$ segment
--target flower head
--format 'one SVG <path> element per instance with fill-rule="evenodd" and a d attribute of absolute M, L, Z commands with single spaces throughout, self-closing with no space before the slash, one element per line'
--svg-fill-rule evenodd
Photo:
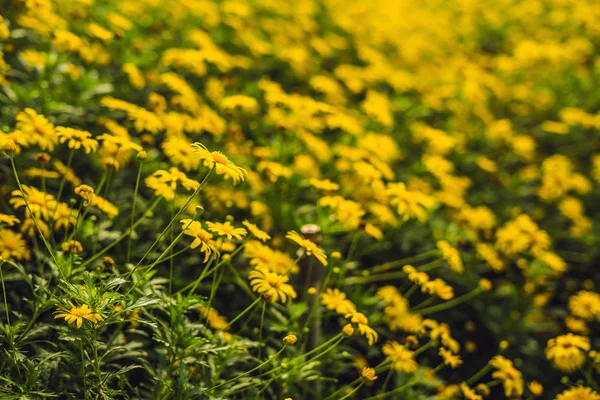
<path fill-rule="evenodd" d="M 325 266 L 329 265 L 327 264 L 327 258 L 325 254 L 315 243 L 308 239 L 304 238 L 294 231 L 289 231 L 285 237 L 293 241 L 302 247 L 306 250 L 307 255 L 312 255 L 320 262 Z"/>
<path fill-rule="evenodd" d="M 242 228 L 237 228 L 232 225 L 228 220 L 224 223 L 219 223 L 207 222 L 208 229 L 212 232 L 220 236 L 226 236 L 230 241 L 233 237 L 238 240 L 242 240 L 242 239 L 247 233 L 246 229 Z"/>
<path fill-rule="evenodd" d="M 362 371 L 361 372 L 361 377 L 368 381 L 373 381 L 377 379 L 376 372 L 374 368 L 363 367 Z"/>
<path fill-rule="evenodd" d="M 265 242 L 271 238 L 268 234 L 260 229 L 254 224 L 250 223 L 250 222 L 246 220 L 242 222 L 242 223 L 255 238 L 263 242 Z"/>
<path fill-rule="evenodd" d="M 26 242 L 20 233 L 16 233 L 8 229 L 0 229 L 0 258 L 7 260 L 13 259 L 26 261 L 30 259 L 30 254 Z"/>
<path fill-rule="evenodd" d="M 88 305 L 84 304 L 78 307 L 69 302 L 71 309 L 69 310 L 58 305 L 57 304 L 58 309 L 54 318 L 56 319 L 60 318 L 64 318 L 69 325 L 76 321 L 77 328 L 80 328 L 84 319 L 91 321 L 93 323 L 97 323 L 104 319 L 100 314 L 94 312 Z"/>
<path fill-rule="evenodd" d="M 545 351 L 546 353 L 546 358 L 551 361 L 556 368 L 564 372 L 569 373 L 573 372 L 580 368 L 585 363 L 585 352 L 590 350 L 589 338 L 568 333 L 568 334 L 556 337 L 549 340 Z"/>
<path fill-rule="evenodd" d="M 270 301 L 275 302 L 281 299 L 281 303 L 285 303 L 290 299 L 296 298 L 297 294 L 291 285 L 287 283 L 289 279 L 287 275 L 282 275 L 271 272 L 265 268 L 257 267 L 249 273 L 249 279 L 252 290 L 262 295 L 265 295 L 270 298 Z"/>
<path fill-rule="evenodd" d="M 95 198 L 94 189 L 88 185 L 83 184 L 79 186 L 74 189 L 74 192 L 83 199 L 83 205 L 86 207 L 90 205 L 94 200 Z"/>
<path fill-rule="evenodd" d="M 385 343 L 382 349 L 383 353 L 387 356 L 387 358 L 392 364 L 392 368 L 397 371 L 401 371 L 405 373 L 411 374 L 417 371 L 418 365 L 414 358 L 414 352 L 409 350 L 404 346 L 395 341 Z"/>
<path fill-rule="evenodd" d="M 98 141 L 90 137 L 92 133 L 71 128 L 60 126 L 56 128 L 56 134 L 60 143 L 67 143 L 67 146 L 71 149 L 78 149 L 82 147 L 84 148 L 86 154 L 97 151 L 98 147 Z"/>
<path fill-rule="evenodd" d="M 555 400 L 600 400 L 600 394 L 594 391 L 590 387 L 576 386 L 578 387 L 573 387 L 564 391 L 558 395 Z"/>
<path fill-rule="evenodd" d="M 193 242 L 191 243 L 190 248 L 194 249 L 200 246 L 200 252 L 205 254 L 204 260 L 205 264 L 214 253 L 218 258 L 219 252 L 214 245 L 213 240 L 213 235 L 207 231 L 203 229 L 201 223 L 198 221 L 193 221 L 190 219 L 182 219 L 181 222 L 185 234 L 194 238 Z"/>
<path fill-rule="evenodd" d="M 192 149 L 196 152 L 198 158 L 202 161 L 204 161 L 204 165 L 215 169 L 215 172 L 219 175 L 224 175 L 226 179 L 230 177 L 235 184 L 245 179 L 246 171 L 242 168 L 237 166 L 232 162 L 222 153 L 217 151 L 209 152 L 207 148 L 202 144 L 196 142 L 191 145 Z"/>

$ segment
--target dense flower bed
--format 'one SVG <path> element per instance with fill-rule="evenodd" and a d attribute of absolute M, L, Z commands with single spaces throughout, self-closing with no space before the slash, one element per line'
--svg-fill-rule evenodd
<path fill-rule="evenodd" d="M 11 0 L 0 9 L 0 391 L 0 398 L 147 399 L 515 399 L 600 400 L 600 281 L 599 262 L 600 106 L 600 3 L 592 0 L 405 1 L 373 0 Z"/>

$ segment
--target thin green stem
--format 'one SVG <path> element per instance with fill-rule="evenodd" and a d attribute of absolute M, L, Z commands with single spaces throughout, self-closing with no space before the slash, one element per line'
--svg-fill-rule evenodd
<path fill-rule="evenodd" d="M 250 304 L 247 308 L 240 313 L 232 320 L 225 326 L 218 330 L 217 332 L 223 331 L 232 325 L 255 306 L 262 299 L 259 296 L 254 302 Z"/>
<path fill-rule="evenodd" d="M 99 252 L 94 255 L 88 260 L 81 264 L 81 268 L 83 268 L 102 256 L 111 249 L 131 234 L 132 229 L 130 228 L 120 236 L 111 243 L 105 247 Z M 157 197 L 144 214 L 134 223 L 133 228 L 134 229 L 141 224 L 154 208 L 159 204 L 163 197 Z"/>
<path fill-rule="evenodd" d="M 262 308 L 260 324 L 259 331 L 259 344 L 258 357 L 260 360 L 262 351 L 263 343 L 263 330 L 265 314 L 267 302 L 265 301 L 263 304 Z"/>
<path fill-rule="evenodd" d="M 492 367 L 488 364 L 484 366 L 476 373 L 470 378 L 466 381 L 467 385 L 471 386 L 472 385 L 484 376 L 490 371 Z"/>
<path fill-rule="evenodd" d="M 409 264 L 429 258 L 440 253 L 438 249 L 433 249 L 417 255 L 378 265 L 366 270 L 370 273 L 375 273 L 379 272 L 388 271 L 397 267 L 402 267 Z"/>
<path fill-rule="evenodd" d="M 222 269 L 217 272 L 217 273 L 213 280 L 211 287 L 210 296 L 208 301 L 207 310 L 207 315 L 205 320 L 205 324 L 207 324 L 209 319 L 210 311 L 212 305 L 215 297 L 216 291 L 218 287 L 223 276 L 223 271 Z"/>
<path fill-rule="evenodd" d="M 172 292 L 173 275 L 174 269 L 174 261 L 172 257 L 173 253 L 173 249 L 171 246 L 169 261 L 169 277 L 168 292 L 170 296 Z M 170 230 L 170 241 L 173 242 L 174 236 L 174 226 L 172 226 Z M 171 218 L 173 218 L 174 214 L 174 205 L 172 201 L 171 210 Z"/>
<path fill-rule="evenodd" d="M 353 256 L 360 237 L 360 232 L 356 232 L 354 236 L 353 237 L 349 250 L 345 259 L 347 261 L 351 261 Z"/>
<path fill-rule="evenodd" d="M 130 222 L 130 232 L 133 232 L 134 218 L 137 202 L 137 197 L 144 163 L 145 162 L 141 161 L 138 170 L 135 187 L 133 196 L 132 207 Z M 127 257 L 127 263 L 129 263 L 131 258 L 132 244 L 132 236 L 130 235 L 128 236 Z"/>
<path fill-rule="evenodd" d="M 75 149 L 71 149 L 69 153 L 68 160 L 66 165 L 66 169 L 67 173 L 64 174 L 60 184 L 59 187 L 58 193 L 56 198 L 58 202 L 60 202 L 66 180 L 66 177 L 71 166 L 73 158 L 75 151 Z"/>
<path fill-rule="evenodd" d="M 25 203 L 29 213 L 40 236 L 45 245 L 46 248 L 53 260 L 60 274 L 65 278 L 63 274 L 58 261 L 51 247 L 40 228 L 38 224 L 36 216 L 33 213 L 22 187 L 17 171 L 16 166 L 14 162 L 14 158 L 12 156 L 10 157 L 11 165 L 17 185 Z"/>
<path fill-rule="evenodd" d="M 189 197 L 184 205 L 175 215 L 164 229 L 159 236 L 145 253 L 136 265 L 135 268 L 137 268 L 145 259 L 156 246 L 160 244 L 172 225 L 187 208 L 188 206 L 194 198 L 208 182 L 214 171 L 216 167 L 213 167 L 207 174 L 199 186 L 190 197 Z"/>
<path fill-rule="evenodd" d="M 278 357 L 284 350 L 287 347 L 284 345 L 278 352 L 256 367 L 237 376 L 227 381 L 201 392 L 200 394 L 207 393 L 205 392 L 210 392 L 218 388 L 231 383 L 258 370 Z"/>
<path fill-rule="evenodd" d="M 364 385 L 364 381 L 362 381 L 358 386 L 342 397 L 338 400 L 343 400 L 348 398 L 356 392 Z"/>
<path fill-rule="evenodd" d="M 191 287 L 188 293 L 188 296 L 190 296 L 194 293 L 197 288 L 199 284 L 205 276 L 205 272 L 209 269 L 215 258 L 211 258 L 204 268 L 199 276 L 194 282 L 180 290 L 178 293 L 187 290 L 191 285 Z"/>
<path fill-rule="evenodd" d="M 460 304 L 466 302 L 482 293 L 483 289 L 479 287 L 466 294 L 451 300 L 447 302 L 443 303 L 430 307 L 417 310 L 415 312 L 422 315 L 425 315 L 447 310 Z"/>
<path fill-rule="evenodd" d="M 4 265 L 4 261 L 3 259 L 0 263 L 0 278 L 2 285 L 4 303 L 5 311 L 6 312 L 7 324 L 10 325 L 10 318 L 9 314 L 7 298 L 5 284 L 3 275 L 2 266 Z"/>

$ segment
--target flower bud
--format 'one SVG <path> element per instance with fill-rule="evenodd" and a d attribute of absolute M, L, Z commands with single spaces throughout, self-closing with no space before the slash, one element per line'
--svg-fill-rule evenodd
<path fill-rule="evenodd" d="M 292 345 L 296 344 L 297 340 L 297 336 L 292 334 L 288 335 L 283 338 L 283 343 L 286 345 Z"/>

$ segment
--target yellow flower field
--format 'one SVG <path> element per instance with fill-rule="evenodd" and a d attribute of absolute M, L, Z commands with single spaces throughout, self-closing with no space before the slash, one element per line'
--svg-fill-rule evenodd
<path fill-rule="evenodd" d="M 600 400 L 600 139 L 600 2 L 589 0 L 391 0 L 7 0 L 0 5 L 0 399 L 408 399 L 521 399 Z"/>

